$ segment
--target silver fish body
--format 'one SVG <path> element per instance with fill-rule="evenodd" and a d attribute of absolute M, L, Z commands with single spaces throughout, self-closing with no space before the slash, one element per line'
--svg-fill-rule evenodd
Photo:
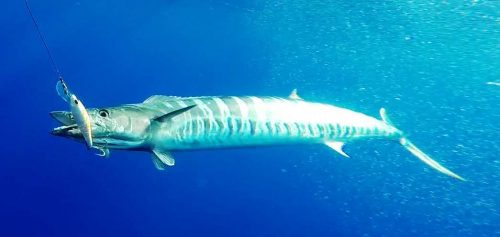
<path fill-rule="evenodd" d="M 305 144 L 322 143 L 346 157 L 350 157 L 341 149 L 345 143 L 356 139 L 383 138 L 397 141 L 407 150 L 423 162 L 440 172 L 452 177 L 462 180 L 464 179 L 438 163 L 418 148 L 404 136 L 403 132 L 393 126 L 384 109 L 380 110 L 381 120 L 355 111 L 327 104 L 304 101 L 294 91 L 289 98 L 245 96 L 241 97 L 233 96 L 176 97 L 159 95 L 150 97 L 142 103 L 124 105 L 110 108 L 88 109 L 89 118 L 94 147 L 100 150 L 102 154 L 107 156 L 110 149 L 138 150 L 151 152 L 154 165 L 160 170 L 175 164 L 171 151 L 188 150 L 292 144 Z M 52 116 L 64 125 L 53 130 L 54 135 L 79 139 L 85 136 L 68 122 L 71 112 L 51 112 Z"/>
<path fill-rule="evenodd" d="M 162 149 L 171 150 L 182 150 L 216 148 L 303 143 L 323 143 L 331 141 L 346 142 L 357 139 L 376 137 L 395 138 L 401 137 L 402 133 L 394 127 L 372 117 L 356 112 L 331 105 L 274 97 L 202 97 L 171 99 L 159 96 L 144 103 L 153 103 L 158 109 L 166 111 L 174 110 L 191 105 L 197 106 L 173 118 L 169 122 L 159 124 L 151 138 L 151 143 Z"/>

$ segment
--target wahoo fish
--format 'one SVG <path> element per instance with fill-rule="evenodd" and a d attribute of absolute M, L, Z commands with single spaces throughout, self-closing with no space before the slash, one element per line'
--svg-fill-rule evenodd
<path fill-rule="evenodd" d="M 155 167 L 161 170 L 174 165 L 175 161 L 171 153 L 175 151 L 240 147 L 293 144 L 324 144 L 345 157 L 350 157 L 343 150 L 344 144 L 353 140 L 379 138 L 395 140 L 417 158 L 439 172 L 460 180 L 464 179 L 438 163 L 414 145 L 400 130 L 396 128 L 387 116 L 385 109 L 380 109 L 380 119 L 333 105 L 306 101 L 299 97 L 294 89 L 289 97 L 221 96 L 183 97 L 153 95 L 141 103 L 120 105 L 116 107 L 87 109 L 90 118 L 93 147 L 102 151 L 101 155 L 108 156 L 110 149 L 118 149 L 150 152 Z M 69 111 L 53 111 L 50 115 L 63 125 L 52 130 L 52 134 L 84 142 L 86 136 L 75 124 Z"/>

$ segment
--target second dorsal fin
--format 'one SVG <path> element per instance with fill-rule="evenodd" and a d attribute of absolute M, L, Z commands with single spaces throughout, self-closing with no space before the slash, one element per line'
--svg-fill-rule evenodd
<path fill-rule="evenodd" d="M 382 107 L 379 111 L 381 117 L 383 121 L 384 122 L 389 125 L 394 126 L 392 122 L 389 117 L 388 117 L 385 109 L 383 108 Z"/>
<path fill-rule="evenodd" d="M 298 95 L 297 90 L 298 89 L 293 89 L 288 97 L 289 99 L 294 100 L 304 100 Z"/>

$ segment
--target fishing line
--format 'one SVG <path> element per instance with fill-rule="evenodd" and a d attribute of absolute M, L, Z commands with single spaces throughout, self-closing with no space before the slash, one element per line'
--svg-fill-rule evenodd
<path fill-rule="evenodd" d="M 58 67 L 50 50 L 34 16 L 27 0 L 24 0 L 26 7 L 35 27 L 36 30 L 45 48 L 48 55 L 54 71 L 55 71 L 59 79 L 56 85 L 56 90 L 60 97 L 69 104 L 71 113 L 77 127 L 81 133 L 82 137 L 86 144 L 88 149 L 94 148 L 93 144 L 92 133 L 92 126 L 90 117 L 82 102 L 78 100 L 76 96 L 69 91 L 63 79 L 63 77 Z M 96 148 L 101 151 L 100 155 L 105 156 L 109 153 L 105 148 Z M 53 130 L 57 132 L 57 128 Z"/>
<path fill-rule="evenodd" d="M 25 4 L 29 14 L 34 24 L 36 30 L 45 48 L 50 60 L 52 67 L 54 71 L 58 76 L 59 80 L 63 79 L 62 73 L 60 71 L 56 63 L 43 35 L 40 30 L 37 22 L 32 12 L 28 2 L 29 1 L 25 0 Z"/>

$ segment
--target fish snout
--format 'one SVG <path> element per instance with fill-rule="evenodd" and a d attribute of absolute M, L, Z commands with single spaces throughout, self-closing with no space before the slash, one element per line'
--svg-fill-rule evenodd
<path fill-rule="evenodd" d="M 53 118 L 63 125 L 67 126 L 70 125 L 76 124 L 76 122 L 73 117 L 72 113 L 67 111 L 53 111 L 49 113 L 52 118 Z"/>
<path fill-rule="evenodd" d="M 80 132 L 71 112 L 65 111 L 53 111 L 49 113 L 52 118 L 53 118 L 61 124 L 61 126 L 54 128 L 51 132 L 50 130 L 50 134 L 57 136 L 66 137 L 77 137 L 81 136 L 81 132 Z"/>

